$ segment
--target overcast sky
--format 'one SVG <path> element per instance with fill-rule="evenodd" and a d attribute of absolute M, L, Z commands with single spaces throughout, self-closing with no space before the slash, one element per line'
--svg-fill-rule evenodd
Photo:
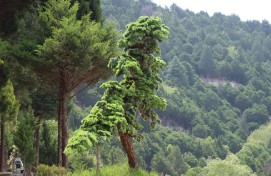
<path fill-rule="evenodd" d="M 271 22 L 271 5 L 269 5 L 271 1 L 267 0 L 151 0 L 154 2 L 163 7 L 166 5 L 169 7 L 173 2 L 183 9 L 188 9 L 192 11 L 197 12 L 203 11 L 208 12 L 209 15 L 212 16 L 214 12 L 220 12 L 223 14 L 228 15 L 235 14 L 239 16 L 243 21 L 252 20 L 257 20 L 261 21 L 265 19 L 269 21 L 270 24 Z"/>

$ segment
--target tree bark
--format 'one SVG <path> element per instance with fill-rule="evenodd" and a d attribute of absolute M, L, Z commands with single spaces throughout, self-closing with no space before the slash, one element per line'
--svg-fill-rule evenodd
<path fill-rule="evenodd" d="M 39 164 L 39 156 L 40 142 L 40 119 L 38 119 L 37 126 L 35 133 L 35 146 L 36 154 L 35 169 Z"/>
<path fill-rule="evenodd" d="M 5 145 L 5 123 L 3 119 L 1 121 L 1 149 L 0 156 L 1 154 L 0 159 L 0 171 L 2 171 L 3 173 L 4 169 L 4 165 L 5 155 L 4 157 L 5 153 L 4 155 L 5 151 L 4 153 L 5 149 L 4 151 L 5 147 L 4 149 Z"/>
<path fill-rule="evenodd" d="M 62 167 L 68 168 L 68 159 L 64 152 L 66 145 L 67 147 L 68 139 L 68 132 L 67 113 L 68 109 L 67 108 L 67 98 L 68 98 L 66 93 L 63 93 L 62 102 L 62 112 L 61 110 L 62 114 Z"/>
<path fill-rule="evenodd" d="M 134 168 L 137 167 L 137 163 L 135 155 L 131 136 L 127 133 L 128 132 L 124 133 L 118 129 L 118 131 L 121 141 L 123 147 L 125 152 L 126 152 L 128 159 L 128 161 L 130 168 Z"/>
<path fill-rule="evenodd" d="M 61 110 L 62 112 L 61 104 L 62 106 L 62 101 L 60 97 L 59 96 L 59 100 L 58 115 L 58 166 L 61 167 L 62 167 L 62 155 L 63 151 L 62 150 L 62 114 Z"/>
<path fill-rule="evenodd" d="M 101 159 L 100 146 L 100 144 L 97 144 L 96 147 L 96 161 L 97 159 L 96 170 L 98 174 L 100 171 L 100 167 L 101 161 L 100 163 Z"/>
<path fill-rule="evenodd" d="M 67 79 L 68 79 L 64 69 L 65 67 L 63 66 L 62 70 L 60 70 L 59 94 L 59 100 L 58 119 L 58 163 L 60 167 L 63 167 L 68 168 L 68 159 L 64 152 L 66 145 L 67 147 L 68 139 L 68 134 L 67 113 L 68 109 L 67 108 L 67 103 L 69 94 L 67 90 Z"/>

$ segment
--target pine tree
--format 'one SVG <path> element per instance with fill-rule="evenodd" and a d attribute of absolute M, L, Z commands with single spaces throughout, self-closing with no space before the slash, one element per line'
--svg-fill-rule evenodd
<path fill-rule="evenodd" d="M 101 22 L 102 20 L 102 13 L 100 0 L 90 0 L 90 4 L 91 16 L 91 20 L 98 22 Z"/>
<path fill-rule="evenodd" d="M 35 70 L 42 80 L 43 86 L 47 88 L 47 90 L 57 90 L 58 100 L 59 105 L 58 114 L 58 161 L 60 166 L 67 167 L 67 158 L 63 151 L 67 144 L 68 139 L 67 112 L 67 101 L 72 96 L 71 94 L 79 85 L 84 84 L 93 85 L 100 79 L 107 78 L 110 74 L 110 70 L 107 66 L 109 59 L 116 56 L 116 40 L 119 36 L 112 25 L 103 25 L 89 20 L 90 16 L 89 14 L 84 16 L 79 20 L 77 19 L 78 3 L 70 4 L 70 1 L 66 0 L 49 0 L 44 10 L 39 10 L 39 22 L 41 26 L 47 28 L 50 34 L 48 38 L 46 38 L 43 44 L 38 46 L 38 58 L 33 60 L 35 66 Z"/>
<path fill-rule="evenodd" d="M 10 80 L 7 80 L 6 82 L 7 75 L 3 75 L 0 84 L 0 109 L 1 129 L 1 144 L 0 163 L 0 171 L 3 171 L 4 169 L 5 155 L 4 157 L 5 145 L 5 124 L 7 121 L 11 121 L 15 119 L 17 116 L 19 107 L 19 103 L 16 99 L 14 92 L 13 86 Z M 0 73 L 6 73 L 4 66 L 3 65 L 4 63 L 1 59 L 0 62 Z"/>
<path fill-rule="evenodd" d="M 37 120 L 37 124 L 35 132 L 35 142 L 34 142 L 36 154 L 36 159 L 35 166 L 37 167 L 39 164 L 39 154 L 42 153 L 38 150 L 40 150 L 40 132 L 41 122 L 44 120 L 46 120 L 54 118 L 57 116 L 57 100 L 55 96 L 49 95 L 46 91 L 41 88 L 38 88 L 36 91 L 31 94 L 31 105 L 34 111 L 34 116 L 35 116 Z"/>
<path fill-rule="evenodd" d="M 91 13 L 90 18 L 93 21 L 98 22 L 102 22 L 102 11 L 100 3 L 100 0 L 71 0 L 71 3 L 74 4 L 76 2 L 80 3 L 79 4 L 79 8 L 77 14 L 77 18 L 80 19 L 85 15 Z"/>
<path fill-rule="evenodd" d="M 34 136 L 36 128 L 37 122 L 35 116 L 34 118 L 34 113 L 32 109 L 30 108 L 28 108 L 28 110 L 23 116 L 20 120 L 16 130 L 14 134 L 14 143 L 18 148 L 25 166 L 26 170 L 27 173 L 31 171 L 32 164 L 35 162 L 35 148 L 33 144 L 34 142 Z"/>
<path fill-rule="evenodd" d="M 57 156 L 56 158 L 57 152 L 55 148 L 56 142 L 52 137 L 51 133 L 52 133 L 49 128 L 47 123 L 45 121 L 42 125 L 41 140 L 40 157 L 40 162 L 47 165 L 52 165 L 57 163 Z"/>

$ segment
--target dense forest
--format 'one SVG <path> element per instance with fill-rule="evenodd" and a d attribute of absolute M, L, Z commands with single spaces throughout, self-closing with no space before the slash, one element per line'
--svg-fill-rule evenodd
<path fill-rule="evenodd" d="M 271 112 L 271 26 L 267 20 L 259 21 L 241 21 L 237 15 L 226 16 L 218 12 L 211 16 L 204 12 L 196 13 L 183 9 L 175 4 L 164 8 L 158 6 L 150 0 L 96 0 L 90 1 L 82 0 L 78 3 L 74 0 L 23 1 L 14 0 L 14 6 L 0 4 L 0 102 L 1 136 L 0 171 L 8 171 L 14 156 L 22 157 L 26 170 L 40 174 L 61 175 L 94 175 L 99 172 L 103 175 L 157 175 L 214 176 L 218 175 L 237 176 L 271 175 L 271 127 L 269 123 Z"/>

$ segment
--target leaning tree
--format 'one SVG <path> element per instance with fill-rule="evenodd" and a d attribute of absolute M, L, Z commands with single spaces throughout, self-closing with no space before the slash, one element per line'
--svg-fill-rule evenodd
<path fill-rule="evenodd" d="M 119 47 L 124 48 L 124 53 L 115 59 L 111 59 L 109 65 L 115 73 L 116 77 L 122 78 L 121 82 L 115 81 L 109 81 L 101 86 L 106 89 L 101 101 L 97 102 L 88 116 L 82 120 L 82 124 L 69 141 L 66 151 L 67 154 L 84 151 L 90 148 L 93 144 L 97 144 L 100 137 L 109 137 L 114 134 L 114 131 L 118 131 L 122 145 L 127 155 L 130 168 L 135 168 L 137 165 L 136 159 L 132 143 L 132 139 L 140 140 L 143 137 L 137 132 L 142 126 L 137 120 L 136 115 L 137 111 L 144 120 L 149 120 L 152 127 L 160 121 L 158 116 L 153 109 L 165 109 L 166 105 L 166 100 L 156 95 L 156 91 L 158 90 L 158 86 L 162 81 L 159 75 L 159 71 L 165 66 L 165 62 L 158 56 L 160 53 L 159 42 L 168 37 L 168 27 L 164 25 L 159 18 L 151 17 L 141 17 L 135 22 L 131 23 L 126 26 L 126 30 L 123 39 L 119 41 Z"/>

